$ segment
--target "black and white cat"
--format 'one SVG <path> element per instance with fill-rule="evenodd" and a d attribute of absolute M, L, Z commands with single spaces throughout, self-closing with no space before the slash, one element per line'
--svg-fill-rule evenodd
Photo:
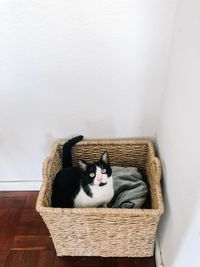
<path fill-rule="evenodd" d="M 72 167 L 71 150 L 75 144 L 83 139 L 83 136 L 79 136 L 70 140 L 64 144 L 63 149 L 63 169 L 57 173 L 53 183 L 52 192 L 52 207 L 70 208 L 75 207 L 105 207 L 108 202 L 110 202 L 114 194 L 112 172 L 109 162 L 109 157 L 107 152 L 103 153 L 98 161 L 91 164 L 79 159 L 79 167 Z"/>

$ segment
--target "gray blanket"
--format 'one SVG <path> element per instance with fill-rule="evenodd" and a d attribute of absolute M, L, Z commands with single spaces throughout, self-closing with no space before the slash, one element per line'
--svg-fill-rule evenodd
<path fill-rule="evenodd" d="M 107 206 L 111 208 L 141 208 L 145 201 L 147 196 L 147 192 L 148 192 L 147 186 L 143 179 L 142 175 L 139 173 L 137 168 L 133 167 L 120 167 L 114 166 L 112 167 L 112 171 L 114 190 L 114 196 L 110 203 L 109 202 Z"/>

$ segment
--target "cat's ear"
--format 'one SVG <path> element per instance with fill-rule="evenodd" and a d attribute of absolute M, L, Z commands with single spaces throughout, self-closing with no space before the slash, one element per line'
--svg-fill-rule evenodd
<path fill-rule="evenodd" d="M 106 164 L 109 165 L 109 156 L 107 151 L 105 151 L 102 155 L 100 160 Z"/>
<path fill-rule="evenodd" d="M 84 160 L 80 160 L 78 161 L 79 165 L 79 166 L 83 172 L 86 172 L 87 168 L 87 164 Z"/>

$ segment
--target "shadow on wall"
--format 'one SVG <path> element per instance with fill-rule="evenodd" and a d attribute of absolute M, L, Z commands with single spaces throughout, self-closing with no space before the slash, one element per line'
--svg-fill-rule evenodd
<path fill-rule="evenodd" d="M 171 256 L 164 260 L 165 264 L 167 263 L 167 266 L 176 266 L 173 265 L 176 261 L 184 243 L 193 221 L 193 216 L 196 211 L 191 208 L 188 212 L 187 208 L 186 210 L 173 210 L 173 203 L 170 199 L 167 186 L 167 168 L 165 164 L 164 160 L 161 159 L 162 171 L 162 175 L 161 184 L 164 203 L 164 213 L 161 217 L 161 219 L 158 230 L 159 241 L 162 243 L 161 253 L 163 256 L 162 249 L 166 249 L 168 250 L 167 254 Z M 177 220 L 178 216 L 178 214 L 185 213 L 183 212 L 187 213 L 186 220 L 182 221 Z M 177 188 L 177 197 L 181 196 L 180 195 L 180 188 Z M 158 146 L 157 148 L 159 159 L 160 157 Z M 177 217 L 174 219 L 174 213 L 176 213 Z M 173 242 L 173 246 L 169 245 Z M 171 243 L 168 241 L 171 240 Z"/>

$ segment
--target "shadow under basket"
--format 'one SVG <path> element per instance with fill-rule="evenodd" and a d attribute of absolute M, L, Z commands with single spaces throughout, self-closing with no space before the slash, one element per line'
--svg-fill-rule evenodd
<path fill-rule="evenodd" d="M 51 154 L 46 159 L 43 165 L 43 180 L 36 204 L 36 208 L 42 217 L 48 228 L 50 233 L 58 256 L 92 256 L 115 257 L 147 257 L 153 255 L 157 229 L 160 217 L 164 210 L 160 184 L 161 172 L 160 161 L 155 155 L 154 148 L 151 142 L 147 140 L 99 140 L 98 141 L 88 140 L 79 142 L 72 150 L 72 155 L 73 165 L 77 166 L 78 159 L 82 159 L 90 162 L 98 159 L 101 153 L 108 150 L 111 166 L 132 166 L 137 167 L 145 177 L 150 193 L 150 207 L 141 209 L 128 209 L 96 208 L 51 208 L 52 183 L 56 174 L 62 167 L 62 152 L 63 144 L 67 141 L 59 141 L 54 144 Z"/>

